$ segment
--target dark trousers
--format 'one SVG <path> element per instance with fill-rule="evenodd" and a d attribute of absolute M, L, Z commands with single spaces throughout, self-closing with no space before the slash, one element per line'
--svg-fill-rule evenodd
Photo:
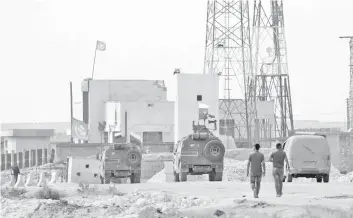
<path fill-rule="evenodd" d="M 284 174 L 284 169 L 282 168 L 273 168 L 272 174 L 273 174 L 274 179 L 275 183 L 275 187 L 277 195 L 282 195 L 283 180 Z"/>
<path fill-rule="evenodd" d="M 258 196 L 260 189 L 261 180 L 261 176 L 251 176 L 250 179 L 251 187 L 254 193 L 254 196 Z"/>
<path fill-rule="evenodd" d="M 15 183 L 17 183 L 18 175 L 19 174 L 16 174 L 12 175 L 14 176 Z"/>

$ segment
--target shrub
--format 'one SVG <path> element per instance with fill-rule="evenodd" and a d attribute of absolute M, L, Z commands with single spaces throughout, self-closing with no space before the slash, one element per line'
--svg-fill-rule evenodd
<path fill-rule="evenodd" d="M 53 189 L 45 185 L 42 188 L 35 193 L 35 198 L 40 199 L 46 199 L 59 200 L 62 196 L 59 192 L 59 191 Z"/>
<path fill-rule="evenodd" d="M 1 189 L 1 197 L 8 198 L 18 198 L 23 197 L 21 196 L 27 192 L 25 189 L 18 189 L 5 187 Z"/>

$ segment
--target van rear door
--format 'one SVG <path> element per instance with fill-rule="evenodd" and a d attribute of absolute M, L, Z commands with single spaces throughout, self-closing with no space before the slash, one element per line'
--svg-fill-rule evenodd
<path fill-rule="evenodd" d="M 296 138 L 293 142 L 292 148 L 291 157 L 293 161 L 293 167 L 300 169 L 313 169 L 326 168 L 330 166 L 330 155 L 329 146 L 325 138 L 320 136 L 303 136 Z"/>

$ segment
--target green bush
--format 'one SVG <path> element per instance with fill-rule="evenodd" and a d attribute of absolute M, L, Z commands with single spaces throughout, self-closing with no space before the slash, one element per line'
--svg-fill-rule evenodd
<path fill-rule="evenodd" d="M 35 193 L 35 198 L 40 199 L 45 199 L 60 200 L 60 199 L 63 195 L 59 193 L 59 191 L 53 189 L 45 185 L 39 190 Z"/>

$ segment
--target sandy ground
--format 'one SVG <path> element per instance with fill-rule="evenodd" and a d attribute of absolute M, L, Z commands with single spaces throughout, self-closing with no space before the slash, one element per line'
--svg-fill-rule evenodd
<path fill-rule="evenodd" d="M 267 174 L 263 179 L 260 192 L 260 198 L 254 199 L 250 188 L 249 179 L 246 175 L 246 163 L 247 153 L 237 151 L 226 155 L 223 182 L 208 182 L 208 175 L 191 177 L 190 181 L 181 183 L 167 182 L 163 169 L 146 183 L 136 184 L 92 185 L 85 187 L 74 184 L 57 182 L 48 186 L 51 193 L 43 196 L 52 196 L 55 200 L 47 199 L 39 195 L 43 189 L 39 187 L 24 187 L 16 189 L 8 188 L 5 184 L 10 178 L 7 172 L 1 172 L 1 217 L 138 217 L 323 217 L 345 217 L 353 218 L 353 173 L 342 175 L 332 166 L 330 176 L 330 183 L 317 183 L 315 179 L 294 179 L 292 183 L 284 183 L 284 195 L 280 198 L 275 197 L 275 189 L 271 173 L 271 163 L 266 163 Z M 159 158 L 153 156 L 152 159 Z"/>
<path fill-rule="evenodd" d="M 158 183 L 124 184 L 115 185 L 115 189 L 110 185 L 92 185 L 84 191 L 78 191 L 78 184 L 54 184 L 50 187 L 61 195 L 61 200 L 44 200 L 34 198 L 40 187 L 26 187 L 26 193 L 18 197 L 6 198 L 1 198 L 1 217 L 217 217 L 213 214 L 224 214 L 220 217 L 343 217 L 353 217 L 353 184 L 317 183 L 304 184 L 284 183 L 284 195 L 280 198 L 275 197 L 274 184 L 270 182 L 262 183 L 259 199 L 253 199 L 249 183 L 245 182 L 187 182 L 183 183 Z"/>

